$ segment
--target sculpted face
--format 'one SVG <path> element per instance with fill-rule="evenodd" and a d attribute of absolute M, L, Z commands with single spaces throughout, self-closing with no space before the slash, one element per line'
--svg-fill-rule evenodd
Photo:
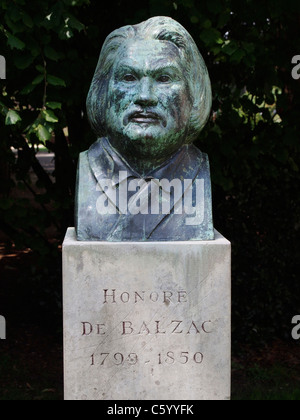
<path fill-rule="evenodd" d="M 124 156 L 133 156 L 137 159 L 146 159 L 154 162 L 159 160 L 163 162 L 181 147 L 185 142 L 192 106 L 186 74 L 180 53 L 176 46 L 168 41 L 136 41 L 128 40 L 118 53 L 118 57 L 113 67 L 112 74 L 108 89 L 108 96 L 106 116 L 109 138 L 112 145 Z"/>

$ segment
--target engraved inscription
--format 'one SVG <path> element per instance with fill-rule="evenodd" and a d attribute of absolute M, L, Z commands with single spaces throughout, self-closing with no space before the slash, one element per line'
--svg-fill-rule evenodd
<path fill-rule="evenodd" d="M 103 366 L 109 362 L 117 366 L 124 365 L 122 364 L 126 363 L 130 365 L 136 365 L 138 362 L 138 358 L 137 354 L 133 353 L 131 353 L 126 357 L 121 353 L 109 354 L 111 353 L 100 353 L 100 355 L 99 356 L 91 355 L 91 366 L 95 366 L 96 360 L 96 358 L 99 365 L 99 366 Z"/>
<path fill-rule="evenodd" d="M 135 291 L 131 293 L 126 291 L 120 292 L 115 289 L 103 289 L 103 304 L 116 304 L 120 303 L 124 304 L 133 303 L 135 304 L 143 302 L 154 302 L 152 303 L 160 302 L 165 304 L 174 303 L 187 303 L 187 292 L 182 290 L 174 292 L 170 291 L 164 291 L 160 292 L 154 291 L 149 292 L 143 291 Z"/>
<path fill-rule="evenodd" d="M 118 366 L 129 365 L 133 366 L 139 363 L 149 364 L 151 360 L 145 361 L 135 353 L 130 353 L 129 355 L 125 355 L 119 352 L 113 353 L 105 353 L 103 352 L 98 355 L 92 354 L 91 357 L 91 366 L 111 366 L 113 365 Z M 201 365 L 204 359 L 204 356 L 201 352 L 191 353 L 187 351 L 181 352 L 177 352 L 169 351 L 164 353 L 160 353 L 156 355 L 152 362 L 159 365 L 170 365 L 174 364 L 179 363 L 183 365 L 190 363 Z"/>
<path fill-rule="evenodd" d="M 189 335 L 202 333 L 209 334 L 213 332 L 213 321 L 197 322 L 193 321 L 173 320 L 163 326 L 162 321 L 140 322 L 135 321 L 135 322 L 127 320 L 121 322 L 118 330 L 120 335 L 124 336 L 133 335 L 153 335 L 176 334 L 185 334 Z M 100 335 L 106 335 L 107 331 L 106 325 L 103 323 L 98 323 L 94 324 L 86 321 L 81 323 L 81 336 Z"/>
<path fill-rule="evenodd" d="M 101 291 L 100 309 L 112 306 L 112 310 L 118 313 L 118 306 L 128 307 L 129 311 L 120 311 L 120 317 L 116 324 L 111 325 L 111 320 L 107 319 L 105 312 L 99 311 L 99 318 L 95 320 L 87 319 L 82 321 L 80 327 L 80 333 L 82 337 L 99 337 L 100 342 L 90 357 L 90 366 L 104 367 L 111 368 L 116 367 L 129 368 L 138 364 L 162 366 L 175 365 L 201 365 L 206 358 L 198 344 L 203 342 L 200 337 L 208 336 L 214 332 L 217 320 L 193 319 L 176 314 L 176 308 L 188 304 L 188 299 L 191 294 L 184 290 L 140 290 L 136 291 L 120 290 L 113 288 L 106 288 Z M 165 345 L 168 351 L 162 347 L 153 352 L 145 351 L 146 340 L 143 344 L 143 350 L 138 350 L 133 346 L 129 348 L 131 352 L 127 353 L 122 346 L 118 346 L 118 340 L 130 340 L 131 337 L 150 337 L 156 337 L 160 346 L 164 344 L 164 337 L 169 338 Z M 178 349 L 177 338 L 186 336 L 187 340 L 192 348 L 183 348 L 184 351 L 175 351 L 175 345 Z M 141 319 L 140 314 L 141 305 L 147 306 L 153 313 L 153 319 Z M 170 348 L 170 340 L 173 336 L 174 349 Z M 187 313 L 188 306 L 179 313 Z M 195 341 L 191 338 L 195 336 Z M 132 342 L 136 344 L 137 340 Z"/>

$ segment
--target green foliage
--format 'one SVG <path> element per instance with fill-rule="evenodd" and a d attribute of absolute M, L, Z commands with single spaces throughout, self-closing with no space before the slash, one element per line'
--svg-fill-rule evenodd
<path fill-rule="evenodd" d="M 193 36 L 208 65 L 213 87 L 213 116 L 198 142 L 198 146 L 210 156 L 214 189 L 215 226 L 233 242 L 233 282 L 234 302 L 233 309 L 235 333 L 238 339 L 252 339 L 275 335 L 290 335 L 290 318 L 299 312 L 299 283 L 297 277 L 300 259 L 298 241 L 300 225 L 299 204 L 299 172 L 300 160 L 299 123 L 300 95 L 299 82 L 291 77 L 291 58 L 299 53 L 300 37 L 299 33 L 300 5 L 298 0 L 266 0 L 262 2 L 230 0 L 147 0 L 137 9 L 134 1 L 115 0 L 105 4 L 92 0 L 13 0 L 0 0 L 1 19 L 0 30 L 0 53 L 5 56 L 7 63 L 7 80 L 0 83 L 0 167 L 4 167 L 4 162 L 10 162 L 11 177 L 3 170 L 1 184 L 0 227 L 18 245 L 32 248 L 45 257 L 56 255 L 58 243 L 62 240 L 66 227 L 73 224 L 72 218 L 77 155 L 95 140 L 86 120 L 85 100 L 101 46 L 106 36 L 115 28 L 130 23 L 136 23 L 155 15 L 169 15 L 182 23 Z M 37 146 L 42 144 L 54 152 L 56 165 L 54 178 L 50 177 L 38 163 L 36 156 Z M 24 187 L 31 193 L 34 204 L 15 191 Z M 55 228 L 55 241 L 49 239 L 46 233 L 49 227 Z M 11 151 L 12 146 L 19 151 L 17 162 Z M 38 184 L 32 184 L 30 170 L 34 172 Z"/>
<path fill-rule="evenodd" d="M 29 3 L 22 0 L 13 1 L 1 1 L 0 48 L 6 59 L 7 65 L 7 80 L 0 85 L 1 145 L 1 163 L 10 160 L 11 179 L 10 192 L 6 188 L 0 209 L 0 227 L 17 245 L 29 247 L 39 252 L 42 257 L 51 256 L 57 254 L 57 245 L 49 240 L 46 232 L 48 228 L 54 227 L 57 241 L 61 241 L 65 229 L 71 220 L 74 190 L 76 159 L 84 139 L 72 140 L 73 154 L 63 129 L 68 126 L 72 132 L 72 118 L 79 124 L 82 119 L 81 115 L 83 92 L 86 87 L 79 82 L 84 68 L 84 57 L 79 61 L 80 49 L 76 49 L 76 36 L 82 35 L 82 42 L 86 42 L 85 25 L 76 17 L 89 1 L 34 1 Z M 45 172 L 36 158 L 36 153 L 40 144 L 55 152 L 57 161 L 62 160 L 61 165 L 56 165 L 55 180 Z M 18 150 L 18 158 L 16 162 L 11 151 L 11 146 Z M 28 193 L 25 198 L 19 198 L 21 189 L 25 187 Z M 32 185 L 32 170 L 37 180 Z M 1 179 L 4 184 L 8 179 Z"/>
<path fill-rule="evenodd" d="M 265 401 L 285 400 L 288 401 L 299 401 L 300 396 L 299 377 L 299 371 L 297 367 L 290 367 L 276 364 L 266 367 L 259 366 L 258 363 L 246 368 L 240 365 L 234 363 L 233 368 L 234 372 L 233 377 L 237 377 L 236 373 L 243 376 L 238 382 L 233 384 L 233 400 L 240 401 L 250 400 Z"/>

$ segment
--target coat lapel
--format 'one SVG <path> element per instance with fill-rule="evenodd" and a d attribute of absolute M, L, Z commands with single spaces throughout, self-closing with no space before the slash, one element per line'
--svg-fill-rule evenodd
<path fill-rule="evenodd" d="M 193 146 L 183 146 L 170 160 L 170 162 L 162 166 L 149 174 L 144 180 L 131 168 L 120 157 L 114 150 L 109 143 L 107 139 L 103 138 L 92 145 L 88 152 L 89 163 L 92 171 L 102 192 L 107 195 L 111 202 L 116 207 L 116 221 L 107 240 L 113 241 L 124 240 L 148 240 L 164 221 L 171 220 L 175 215 L 177 206 L 182 204 L 184 195 L 193 185 L 201 170 L 203 159 L 203 155 L 198 149 Z M 159 187 L 159 182 L 164 179 L 170 182 L 176 179 L 182 181 L 182 196 L 174 198 L 172 193 L 167 195 L 167 191 L 163 192 L 170 203 L 170 214 L 151 214 L 151 185 Z M 118 200 L 113 198 L 115 195 L 106 194 L 106 189 L 104 184 L 108 179 L 112 181 L 112 188 L 119 188 L 119 181 L 126 182 L 128 187 L 130 180 L 137 180 L 141 188 L 136 194 L 128 200 L 128 214 L 120 214 L 118 206 Z M 131 214 L 130 209 L 131 211 L 138 200 L 141 214 Z M 120 172 L 128 174 L 128 177 L 120 180 L 119 175 Z M 185 218 L 184 214 L 176 217 Z"/>

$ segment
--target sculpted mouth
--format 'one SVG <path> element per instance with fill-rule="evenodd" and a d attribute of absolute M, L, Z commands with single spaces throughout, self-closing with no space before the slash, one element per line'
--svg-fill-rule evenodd
<path fill-rule="evenodd" d="M 131 114 L 128 119 L 128 122 L 131 122 L 139 124 L 156 124 L 160 123 L 161 119 L 161 118 L 158 114 L 150 112 L 135 112 Z"/>

